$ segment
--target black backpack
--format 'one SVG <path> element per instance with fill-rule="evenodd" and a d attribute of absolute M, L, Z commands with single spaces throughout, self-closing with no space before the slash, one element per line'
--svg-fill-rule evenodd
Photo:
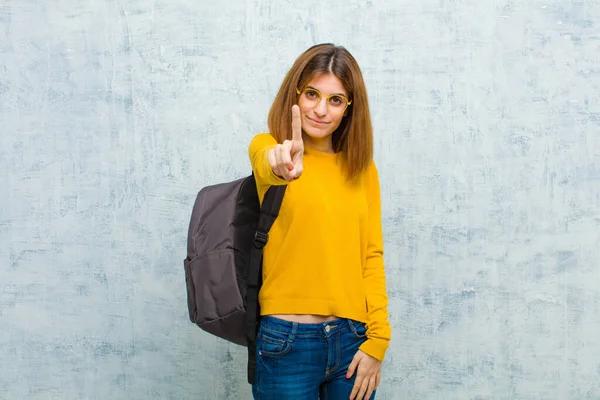
<path fill-rule="evenodd" d="M 255 179 L 253 175 L 230 182 L 204 187 L 197 195 L 192 211 L 187 240 L 187 256 L 184 261 L 189 319 L 204 331 L 239 345 L 248 347 L 248 383 L 254 383 L 256 337 L 260 318 L 258 295 L 262 281 L 262 251 L 268 240 L 268 233 L 278 215 L 285 191 L 286 186 L 271 186 L 266 193 L 261 208 L 257 191 Z"/>

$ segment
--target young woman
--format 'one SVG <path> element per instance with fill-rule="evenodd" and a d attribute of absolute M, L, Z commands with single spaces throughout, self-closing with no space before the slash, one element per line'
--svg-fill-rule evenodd
<path fill-rule="evenodd" d="M 345 48 L 328 44 L 312 46 L 298 58 L 285 78 L 271 108 L 268 118 L 269 132 L 256 135 L 249 145 L 249 154 L 261 202 L 270 185 L 287 185 L 279 216 L 271 229 L 263 260 L 263 281 L 259 297 L 261 320 L 257 338 L 256 378 L 252 393 L 256 399 L 372 399 L 381 378 L 381 366 L 391 338 L 391 328 L 388 321 L 387 298 L 384 268 L 378 172 L 373 161 L 373 137 L 366 89 L 358 63 Z"/>

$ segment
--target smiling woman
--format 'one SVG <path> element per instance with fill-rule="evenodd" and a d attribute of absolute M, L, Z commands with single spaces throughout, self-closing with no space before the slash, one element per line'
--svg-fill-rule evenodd
<path fill-rule="evenodd" d="M 323 43 L 310 48 L 298 58 L 286 76 L 269 113 L 269 133 L 256 134 L 249 146 L 249 154 L 261 203 L 268 188 L 273 185 L 287 185 L 279 216 L 271 228 L 269 241 L 264 249 L 262 276 L 263 281 L 259 296 L 261 318 L 256 343 L 256 373 L 253 386 L 254 398 L 267 399 L 293 398 L 298 399 L 373 399 L 381 377 L 381 366 L 391 338 L 384 268 L 378 172 L 373 160 L 373 136 L 366 90 L 360 69 L 355 59 L 345 48 Z"/>
<path fill-rule="evenodd" d="M 302 91 L 296 90 L 300 94 L 298 102 L 304 134 L 303 139 L 308 147 L 312 147 L 327 152 L 334 153 L 333 144 L 330 135 L 339 127 L 349 102 L 343 84 L 340 79 L 333 74 L 321 74 L 312 79 Z M 331 93 L 326 96 L 321 93 Z"/>

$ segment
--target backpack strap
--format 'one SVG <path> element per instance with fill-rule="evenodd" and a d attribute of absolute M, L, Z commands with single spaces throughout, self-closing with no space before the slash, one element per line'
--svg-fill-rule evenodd
<path fill-rule="evenodd" d="M 279 213 L 287 185 L 272 186 L 267 190 L 262 203 L 260 215 L 256 232 L 254 238 L 248 268 L 248 273 L 246 297 L 246 314 L 247 318 L 246 329 L 246 334 L 248 354 L 248 383 L 253 384 L 254 380 L 256 361 L 256 336 L 258 331 L 260 316 L 260 310 L 258 298 L 258 294 L 262 281 L 262 264 L 263 248 L 267 243 L 269 238 L 268 234 Z"/>

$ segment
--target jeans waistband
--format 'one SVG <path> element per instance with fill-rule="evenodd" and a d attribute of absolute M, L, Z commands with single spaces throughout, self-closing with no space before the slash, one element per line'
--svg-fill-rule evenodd
<path fill-rule="evenodd" d="M 337 331 L 345 330 L 356 331 L 356 324 L 364 324 L 360 322 L 345 318 L 339 318 L 321 323 L 305 323 L 293 322 L 270 316 L 263 316 L 260 323 L 262 328 L 284 333 L 291 333 L 296 336 L 331 334 Z"/>

